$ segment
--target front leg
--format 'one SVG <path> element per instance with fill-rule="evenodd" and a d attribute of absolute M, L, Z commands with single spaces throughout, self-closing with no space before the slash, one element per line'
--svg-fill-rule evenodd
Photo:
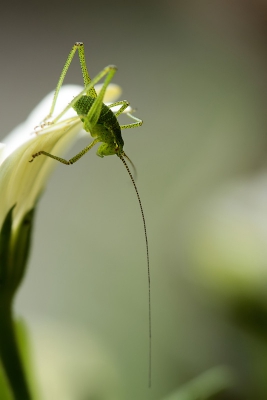
<path fill-rule="evenodd" d="M 125 100 L 121 100 L 123 101 L 118 101 L 114 103 L 107 105 L 109 109 L 110 108 L 111 108 L 121 105 L 121 106 L 118 111 L 114 113 L 117 118 L 129 105 L 129 102 Z"/>
<path fill-rule="evenodd" d="M 140 119 L 136 117 L 129 113 L 127 113 L 127 116 L 131 118 L 137 122 L 133 123 L 119 126 L 122 128 L 120 129 L 125 129 L 138 127 L 142 125 L 143 123 L 144 122 Z"/>
<path fill-rule="evenodd" d="M 122 100 L 108 105 L 108 108 L 112 108 L 116 106 L 121 105 L 120 109 L 115 113 L 116 118 L 117 117 L 129 106 L 129 102 L 125 100 Z M 126 115 L 136 121 L 137 122 L 120 126 L 121 128 L 122 129 L 132 128 L 140 126 L 143 124 L 143 121 L 140 119 L 127 112 Z"/>

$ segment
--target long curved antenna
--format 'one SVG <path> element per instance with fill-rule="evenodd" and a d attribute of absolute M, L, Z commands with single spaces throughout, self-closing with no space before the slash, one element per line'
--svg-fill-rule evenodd
<path fill-rule="evenodd" d="M 124 157 L 128 160 L 131 165 L 133 170 L 133 175 L 135 181 L 137 178 L 137 171 L 135 166 L 131 159 L 124 153 L 123 152 L 123 157 Z"/>
<path fill-rule="evenodd" d="M 149 254 L 148 245 L 148 241 L 146 225 L 144 213 L 141 201 L 137 187 L 135 183 L 135 181 L 131 172 L 128 165 L 123 157 L 123 156 L 128 158 L 126 159 L 130 159 L 125 155 L 127 154 L 124 154 L 119 156 L 119 157 L 123 163 L 129 175 L 134 187 L 136 193 L 140 208 L 142 217 L 145 237 L 146 247 L 147 264 L 148 284 L 148 300 L 149 322 L 149 375 L 148 379 L 149 387 L 151 387 L 151 379 L 152 363 L 151 365 L 152 357 L 152 332 L 151 305 L 151 292 L 150 271 Z"/>

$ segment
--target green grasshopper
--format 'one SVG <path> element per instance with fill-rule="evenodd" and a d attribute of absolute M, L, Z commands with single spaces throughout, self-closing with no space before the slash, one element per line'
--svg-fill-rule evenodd
<path fill-rule="evenodd" d="M 72 107 L 77 113 L 77 119 L 82 121 L 84 130 L 92 135 L 93 141 L 72 158 L 68 160 L 49 153 L 44 150 L 41 150 L 34 154 L 29 162 L 33 162 L 36 157 L 43 155 L 51 158 L 66 165 L 72 165 L 97 144 L 101 143 L 97 150 L 97 155 L 101 157 L 116 154 L 120 159 L 124 165 L 129 175 L 134 187 L 138 200 L 142 217 L 145 237 L 147 261 L 148 283 L 149 330 L 149 388 L 151 385 L 151 342 L 152 344 L 151 309 L 150 270 L 147 232 L 145 218 L 141 201 L 133 176 L 125 159 L 129 161 L 135 170 L 134 166 L 129 158 L 125 153 L 123 149 L 124 143 L 121 133 L 121 129 L 125 129 L 138 127 L 142 125 L 143 121 L 137 118 L 127 111 L 127 114 L 134 122 L 124 125 L 119 124 L 117 117 L 125 111 L 129 105 L 128 101 L 124 100 L 107 105 L 103 103 L 104 96 L 107 88 L 117 70 L 116 66 L 111 65 L 104 68 L 92 81 L 89 75 L 85 59 L 84 46 L 82 42 L 76 42 L 71 50 L 61 73 L 54 95 L 50 111 L 44 121 L 43 126 L 48 125 L 55 125 L 56 130 L 56 122 Z M 60 89 L 75 54 L 77 49 L 79 57 L 84 83 L 84 88 L 80 94 L 76 96 L 60 114 L 55 118 L 51 120 L 55 107 Z M 94 85 L 100 81 L 100 80 L 105 77 L 102 87 L 98 95 L 95 90 Z M 113 112 L 112 108 L 120 106 L 117 112 Z"/>

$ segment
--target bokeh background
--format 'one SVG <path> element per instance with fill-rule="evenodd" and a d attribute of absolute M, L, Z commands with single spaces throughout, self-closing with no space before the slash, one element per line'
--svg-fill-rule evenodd
<path fill-rule="evenodd" d="M 0 13 L 1 81 L 0 101 L 2 138 L 26 117 L 38 102 L 54 88 L 68 53 L 75 41 L 84 41 L 89 71 L 93 76 L 109 63 L 120 67 L 114 81 L 123 87 L 123 98 L 128 99 L 144 122 L 143 127 L 125 132 L 125 150 L 139 169 L 137 183 L 147 220 L 151 266 L 153 339 L 152 348 L 152 388 L 148 389 L 148 348 L 147 279 L 144 234 L 136 197 L 126 172 L 116 157 L 98 158 L 93 152 L 69 169 L 59 164 L 39 204 L 31 256 L 27 275 L 16 299 L 16 312 L 28 324 L 32 346 L 32 357 L 44 399 L 99 399 L 256 399 L 267 399 L 267 124 L 266 111 L 267 89 L 267 0 L 197 1 L 190 0 L 124 1 L 15 1 L 2 4 Z M 66 83 L 83 83 L 77 57 L 67 74 Z M 211 370 L 190 398 L 190 382 Z M 75 155 L 89 141 L 81 139 L 68 155 Z"/>

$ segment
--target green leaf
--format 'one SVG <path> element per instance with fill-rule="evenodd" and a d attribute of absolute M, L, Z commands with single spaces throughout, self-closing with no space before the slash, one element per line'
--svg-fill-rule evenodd
<path fill-rule="evenodd" d="M 13 397 L 9 388 L 9 387 L 5 374 L 4 370 L 0 361 L 0 399 L 3 400 L 12 400 L 12 396 Z"/>
<path fill-rule="evenodd" d="M 13 271 L 12 276 L 14 284 L 15 291 L 20 284 L 25 273 L 26 269 L 27 261 L 29 256 L 31 241 L 35 212 L 35 207 L 25 214 L 16 233 L 16 237 L 12 251 L 12 258 L 13 262 L 12 263 Z"/>
<path fill-rule="evenodd" d="M 13 320 L 13 316 L 11 308 L 11 304 L 7 304 L 4 302 L 0 302 L 0 352 L 1 360 L 5 374 L 8 380 L 10 388 L 13 394 L 14 399 L 19 400 L 31 400 L 31 396 L 29 390 L 27 380 L 25 376 L 24 367 L 21 358 L 20 350 L 18 344 L 14 321 Z"/>
<path fill-rule="evenodd" d="M 8 272 L 10 268 L 11 255 L 10 254 L 10 248 L 12 228 L 12 215 L 15 205 L 13 205 L 9 211 L 6 216 L 0 232 L 0 291 L 3 286 L 5 286 L 8 275 Z"/>
<path fill-rule="evenodd" d="M 12 230 L 13 215 L 12 215 L 15 205 L 9 210 L 6 216 L 0 232 L 0 298 L 3 302 L 4 297 L 8 302 L 11 302 L 17 289 L 21 282 L 26 270 L 27 261 L 29 256 L 32 233 L 33 224 L 35 212 L 35 208 L 28 211 L 24 216 L 15 232 Z"/>

